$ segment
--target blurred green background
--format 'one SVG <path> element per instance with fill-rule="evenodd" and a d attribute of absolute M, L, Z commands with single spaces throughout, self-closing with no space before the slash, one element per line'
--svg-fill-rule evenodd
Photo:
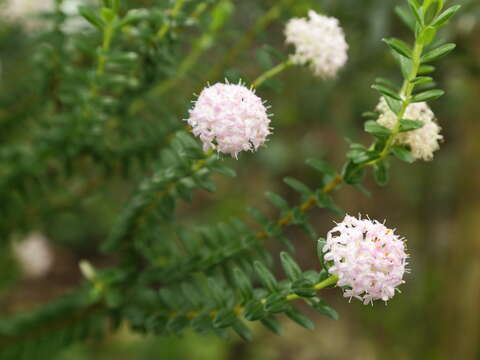
<path fill-rule="evenodd" d="M 389 186 L 381 188 L 368 179 L 371 198 L 346 187 L 334 195 L 340 206 L 352 215 L 365 214 L 388 223 L 408 239 L 411 271 L 402 290 L 387 306 L 377 302 L 373 307 L 342 298 L 339 290 L 329 290 L 326 296 L 342 316 L 338 322 L 312 313 L 317 328 L 312 333 L 286 320 L 284 335 L 279 337 L 255 327 L 254 342 L 245 343 L 234 337 L 227 340 L 187 333 L 183 338 L 141 337 L 124 329 L 111 337 L 73 346 L 60 356 L 60 360 L 148 360 L 153 359 L 184 360 L 230 360 L 403 359 L 480 359 L 480 2 L 476 0 L 454 1 L 465 6 L 440 37 L 458 44 L 456 52 L 439 62 L 435 78 L 448 95 L 431 105 L 442 127 L 445 141 L 432 162 L 419 162 L 412 165 L 394 162 Z M 284 45 L 283 26 L 291 16 L 305 16 L 309 8 L 340 18 L 350 47 L 348 64 L 334 81 L 316 80 L 307 69 L 291 68 L 276 79 L 271 88 L 262 88 L 258 93 L 271 105 L 274 133 L 267 146 L 257 153 L 242 155 L 239 161 L 227 160 L 239 172 L 236 179 L 217 178 L 218 190 L 215 194 L 198 192 L 193 204 L 182 205 L 177 212 L 185 223 L 199 224 L 224 220 L 231 216 L 247 217 L 245 209 L 254 205 L 274 217 L 276 213 L 263 198 L 263 193 L 269 190 L 278 192 L 294 203 L 299 198 L 282 183 L 283 176 L 294 176 L 313 186 L 320 180 L 303 162 L 308 156 L 323 157 L 337 166 L 341 166 L 348 144 L 345 137 L 367 144 L 371 139 L 362 130 L 362 112 L 372 110 L 378 102 L 378 96 L 369 86 L 377 76 L 399 80 L 399 70 L 380 39 L 394 35 L 407 39 L 410 35 L 392 11 L 401 1 L 385 0 L 297 0 L 282 8 L 280 16 L 256 36 L 255 41 L 226 68 L 227 77 L 241 77 L 247 82 L 261 73 L 269 61 L 261 47 L 266 44 L 285 54 L 290 50 Z M 81 281 L 77 261 L 87 259 L 99 266 L 110 261 L 98 255 L 95 249 L 104 237 L 132 188 L 115 181 L 102 184 L 75 203 L 31 222 L 31 231 L 39 231 L 46 237 L 53 255 L 53 264 L 43 276 L 33 278 L 24 276 L 10 253 L 0 255 L 0 313 L 7 314 L 34 308 L 69 291 Z M 7 99 L 22 92 L 16 83 L 36 74 L 29 62 L 45 20 L 35 16 L 52 5 L 46 1 L 10 0 L 15 6 L 2 4 L 0 29 L 1 97 Z M 205 84 L 215 60 L 223 57 L 239 37 L 279 0 L 236 0 L 234 14 L 209 51 L 201 57 L 192 74 L 162 99 L 180 120 L 186 117 L 193 93 Z M 298 256 L 304 268 L 318 268 L 314 246 L 304 233 L 292 227 L 288 236 L 299 245 Z M 311 215 L 323 235 L 337 219 L 325 211 L 315 210 Z M 158 1 L 130 0 L 124 4 L 131 8 L 154 6 Z M 0 118 L 8 118 L 15 109 L 10 106 L 0 109 Z M 274 254 L 280 250 L 278 244 L 266 243 Z M 190 42 L 200 35 L 189 32 Z M 69 6 L 73 14 L 76 3 Z"/>

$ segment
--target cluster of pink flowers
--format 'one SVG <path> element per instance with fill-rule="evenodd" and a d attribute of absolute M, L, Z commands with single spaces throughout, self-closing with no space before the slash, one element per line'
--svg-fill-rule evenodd
<path fill-rule="evenodd" d="M 350 298 L 355 297 L 367 304 L 379 299 L 386 301 L 393 297 L 398 286 L 404 283 L 403 276 L 406 271 L 407 259 L 406 249 L 404 240 L 395 235 L 394 230 L 388 228 L 383 224 L 375 220 L 357 218 L 347 215 L 342 222 L 337 224 L 328 234 L 326 244 L 323 249 L 325 261 L 333 263 L 328 269 L 329 273 L 338 277 L 337 286 L 348 286 L 343 295 Z"/>
<path fill-rule="evenodd" d="M 201 139 L 205 151 L 212 148 L 219 152 L 231 154 L 236 159 L 239 152 L 256 150 L 263 144 L 270 133 L 270 121 L 266 107 L 261 99 L 250 89 L 241 84 L 228 84 L 218 83 L 203 90 L 189 113 L 188 123 L 192 128 L 193 134 Z"/>
<path fill-rule="evenodd" d="M 328 233 L 326 244 L 322 249 L 329 273 L 338 277 L 337 285 L 344 288 L 344 296 L 350 298 L 354 297 L 367 304 L 377 300 L 387 301 L 394 296 L 398 286 L 404 283 L 403 277 L 406 271 L 408 257 L 404 240 L 383 224 L 375 220 L 356 218 L 348 215 Z M 204 150 L 214 149 L 219 152 L 229 154 L 236 159 L 241 151 L 254 151 L 264 144 L 271 131 L 268 110 L 263 101 L 250 89 L 242 84 L 230 84 L 228 82 L 215 84 L 204 89 L 189 112 L 188 122 L 194 135 L 202 141 Z M 294 64 L 309 65 L 317 75 L 324 77 L 333 77 L 346 62 L 348 46 L 343 32 L 337 19 L 324 16 L 310 10 L 308 19 L 292 19 L 288 24 L 285 31 L 288 43 L 295 45 L 295 54 L 290 57 Z M 407 110 L 408 119 L 422 120 L 424 128 L 397 136 L 394 142 L 410 146 L 415 158 L 429 160 L 438 148 L 438 141 L 442 139 L 438 125 L 433 121 L 434 115 L 425 103 L 410 106 Z M 383 99 L 377 109 L 380 113 L 379 123 L 390 128 L 395 125 L 396 120 Z"/>

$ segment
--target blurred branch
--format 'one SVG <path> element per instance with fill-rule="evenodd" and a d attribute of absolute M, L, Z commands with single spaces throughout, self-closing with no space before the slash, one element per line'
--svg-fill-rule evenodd
<path fill-rule="evenodd" d="M 225 69 L 232 65 L 238 56 L 246 50 L 254 40 L 256 36 L 281 15 L 282 8 L 290 5 L 294 0 L 280 0 L 255 22 L 255 24 L 246 32 L 242 36 L 230 49 L 227 53 L 214 67 L 207 75 L 207 80 L 213 83 L 220 80 Z"/>

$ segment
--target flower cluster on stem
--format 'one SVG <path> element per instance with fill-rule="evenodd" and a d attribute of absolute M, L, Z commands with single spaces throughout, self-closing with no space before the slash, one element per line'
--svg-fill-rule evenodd
<path fill-rule="evenodd" d="M 323 249 L 325 261 L 332 262 L 328 269 L 329 273 L 338 277 L 338 286 L 346 286 L 344 297 L 355 297 L 367 304 L 377 300 L 387 301 L 394 296 L 396 288 L 404 283 L 403 278 L 406 268 L 408 256 L 405 251 L 405 242 L 390 229 L 383 224 L 374 220 L 357 218 L 347 215 L 345 219 L 328 232 L 326 243 Z"/>

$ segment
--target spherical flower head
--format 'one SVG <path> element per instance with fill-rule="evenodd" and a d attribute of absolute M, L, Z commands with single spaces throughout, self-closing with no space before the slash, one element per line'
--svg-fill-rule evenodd
<path fill-rule="evenodd" d="M 239 152 L 257 150 L 265 141 L 270 132 L 270 121 L 267 109 L 262 100 L 250 89 L 241 84 L 218 83 L 203 90 L 195 103 L 194 107 L 189 112 L 190 116 L 187 120 L 195 136 L 199 137 L 203 143 L 204 151 L 215 149 L 219 152 L 231 154 L 236 159 Z"/>
<path fill-rule="evenodd" d="M 406 271 L 407 259 L 406 249 L 404 241 L 396 235 L 392 229 L 388 229 L 384 224 L 374 220 L 357 218 L 347 215 L 342 222 L 337 224 L 328 234 L 326 243 L 323 249 L 325 262 L 332 265 L 327 269 L 329 273 L 338 277 L 337 285 L 349 287 L 344 292 L 344 296 L 350 298 L 355 297 L 367 304 L 377 300 L 387 301 L 394 296 L 396 288 L 403 283 L 403 276 Z"/>
<path fill-rule="evenodd" d="M 295 54 L 290 56 L 291 61 L 297 65 L 305 65 L 309 64 L 315 75 L 325 78 L 331 78 L 335 76 L 340 68 L 344 66 L 348 58 L 347 53 L 348 45 L 345 39 L 345 35 L 336 18 L 320 15 L 313 11 L 309 11 L 308 18 L 294 18 L 289 21 L 285 29 L 286 43 L 295 45 Z"/>
<path fill-rule="evenodd" d="M 404 119 L 421 121 L 424 125 L 418 129 L 401 133 L 395 136 L 394 140 L 394 144 L 399 145 L 406 145 L 410 148 L 413 159 L 428 161 L 433 160 L 433 153 L 440 148 L 439 142 L 443 140 L 443 136 L 440 134 L 441 128 L 437 123 L 434 115 L 427 103 L 423 102 L 410 104 L 407 108 L 404 117 Z M 397 116 L 390 109 L 384 98 L 382 97 L 376 109 L 380 114 L 377 122 L 381 125 L 389 129 L 393 129 L 396 125 L 397 121 Z"/>
<path fill-rule="evenodd" d="M 53 264 L 54 256 L 46 238 L 41 233 L 32 233 L 25 239 L 18 243 L 15 243 L 13 247 L 13 252 L 18 262 L 26 277 L 33 278 L 41 277 L 47 274 Z"/>

